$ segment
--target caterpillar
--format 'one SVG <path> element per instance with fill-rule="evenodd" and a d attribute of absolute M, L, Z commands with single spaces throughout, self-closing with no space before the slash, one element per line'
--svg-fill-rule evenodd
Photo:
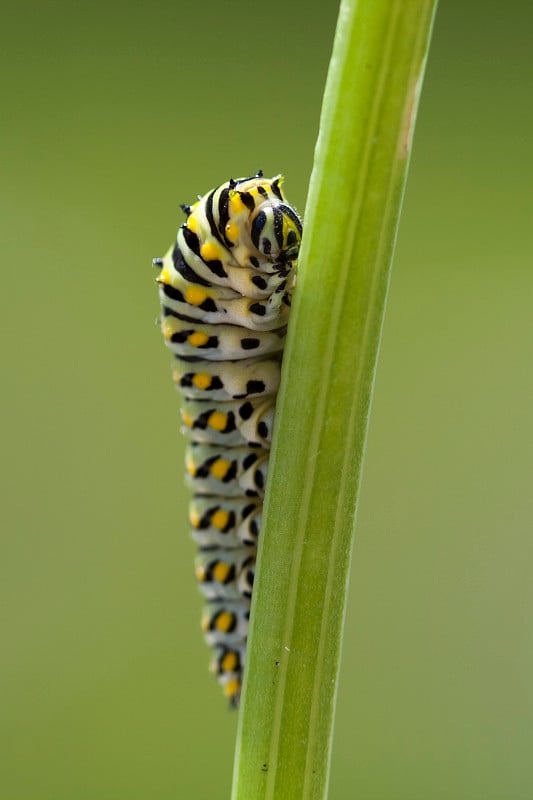
<path fill-rule="evenodd" d="M 255 561 L 282 356 L 302 230 L 300 216 L 285 200 L 281 187 L 283 176 L 266 179 L 261 172 L 251 177 L 228 181 L 199 198 L 194 204 L 181 206 L 187 220 L 178 229 L 177 239 L 164 258 L 154 258 L 161 304 L 161 328 L 166 343 L 174 355 L 173 379 L 182 396 L 182 430 L 188 438 L 186 457 L 186 480 L 193 492 L 189 515 L 193 538 L 198 547 L 195 569 L 199 587 L 206 601 L 202 619 L 203 636 L 214 651 L 211 667 L 232 707 L 238 707 L 243 676 Z"/>

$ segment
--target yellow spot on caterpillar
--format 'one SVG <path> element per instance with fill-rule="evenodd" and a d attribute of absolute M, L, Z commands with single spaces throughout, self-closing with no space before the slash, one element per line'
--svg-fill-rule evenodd
<path fill-rule="evenodd" d="M 208 613 L 206 613 L 202 616 L 201 621 L 201 628 L 204 632 L 209 630 L 210 624 L 210 617 Z"/>
<path fill-rule="evenodd" d="M 218 411 L 214 411 L 209 417 L 208 423 L 211 428 L 218 431 L 222 431 L 226 428 L 227 422 L 227 414 Z"/>
<path fill-rule="evenodd" d="M 197 234 L 199 225 L 198 224 L 198 219 L 194 216 L 191 214 L 188 219 L 186 225 L 188 229 Z"/>
<path fill-rule="evenodd" d="M 298 229 L 293 220 L 283 214 L 282 235 L 284 242 L 287 242 L 288 236 L 291 231 L 295 233 L 297 240 L 300 236 Z"/>
<path fill-rule="evenodd" d="M 196 472 L 196 467 L 193 460 L 189 455 L 186 456 L 185 464 L 187 472 L 193 477 L 195 476 Z"/>
<path fill-rule="evenodd" d="M 231 462 L 225 459 L 219 458 L 210 466 L 210 471 L 213 476 L 219 480 L 222 480 L 226 475 L 231 465 Z"/>
<path fill-rule="evenodd" d="M 237 694 L 240 688 L 240 683 L 238 679 L 232 679 L 226 683 L 223 689 L 225 696 L 230 698 Z"/>
<path fill-rule="evenodd" d="M 227 222 L 225 229 L 225 234 L 228 240 L 232 242 L 236 242 L 239 237 L 239 229 L 237 225 L 232 222 Z"/>
<path fill-rule="evenodd" d="M 187 427 L 192 428 L 194 423 L 194 421 L 188 413 L 183 409 L 181 411 L 181 417 L 183 422 Z"/>
<path fill-rule="evenodd" d="M 234 623 L 234 615 L 227 611 L 222 611 L 217 617 L 215 622 L 215 626 L 219 631 L 224 632 L 228 632 L 232 627 Z"/>
<path fill-rule="evenodd" d="M 223 562 L 218 562 L 213 569 L 213 577 L 217 582 L 222 583 L 227 579 L 230 572 L 230 565 Z"/>
<path fill-rule="evenodd" d="M 167 285 L 171 284 L 171 277 L 166 267 L 161 270 L 161 271 L 156 279 L 156 282 Z"/>
<path fill-rule="evenodd" d="M 211 517 L 211 523 L 219 530 L 224 530 L 228 523 L 229 516 L 228 512 L 221 509 L 218 509 Z"/>
<path fill-rule="evenodd" d="M 191 525 L 195 528 L 197 528 L 200 526 L 201 518 L 200 516 L 195 509 L 191 508 L 189 512 L 189 521 Z"/>
<path fill-rule="evenodd" d="M 206 344 L 209 338 L 207 334 L 203 332 L 199 331 L 195 331 L 188 336 L 188 342 L 191 346 L 196 347 L 200 347 Z"/>
<path fill-rule="evenodd" d="M 212 241 L 208 241 L 203 244 L 201 248 L 200 253 L 203 259 L 207 261 L 214 260 L 219 260 L 221 256 L 221 252 L 220 247 L 216 242 Z"/>
<path fill-rule="evenodd" d="M 229 203 L 231 212 L 236 215 L 241 213 L 246 209 L 240 195 L 237 191 L 229 191 Z"/>
<path fill-rule="evenodd" d="M 194 306 L 198 306 L 202 304 L 207 297 L 206 290 L 198 286 L 189 286 L 186 290 L 185 294 L 185 298 L 186 302 Z"/>
<path fill-rule="evenodd" d="M 203 373 L 196 373 L 192 379 L 192 382 L 197 389 L 204 390 L 208 389 L 211 385 L 212 379 L 210 375 Z"/>
<path fill-rule="evenodd" d="M 221 660 L 220 665 L 221 669 L 225 672 L 232 672 L 236 670 L 238 666 L 238 658 L 236 653 L 232 651 L 227 651 Z"/>
<path fill-rule="evenodd" d="M 199 582 L 205 582 L 206 580 L 206 573 L 205 569 L 203 565 L 200 564 L 196 566 L 195 571 L 196 577 Z"/>

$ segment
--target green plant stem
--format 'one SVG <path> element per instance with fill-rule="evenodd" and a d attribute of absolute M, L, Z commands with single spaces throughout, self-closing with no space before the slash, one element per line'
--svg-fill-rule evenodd
<path fill-rule="evenodd" d="M 435 6 L 435 0 L 348 0 L 341 6 L 323 106 L 314 167 L 304 219 L 305 229 L 279 399 L 254 596 L 244 692 L 237 741 L 233 800 L 323 800 L 327 793 L 332 731 L 355 516 L 373 385 L 392 257 L 419 96 Z"/>

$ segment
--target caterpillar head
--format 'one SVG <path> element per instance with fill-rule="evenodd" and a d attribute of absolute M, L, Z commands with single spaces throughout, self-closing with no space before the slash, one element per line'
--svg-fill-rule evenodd
<path fill-rule="evenodd" d="M 231 182 L 229 188 L 230 208 L 244 207 L 249 214 L 247 223 L 251 244 L 267 262 L 284 270 L 297 259 L 302 233 L 302 223 L 294 209 L 287 204 L 281 190 L 282 175 L 271 179 L 266 179 L 259 174 L 250 179 Z"/>
<path fill-rule="evenodd" d="M 251 231 L 252 242 L 259 251 L 268 258 L 283 265 L 296 260 L 299 250 L 302 232 L 302 226 L 300 220 L 292 208 L 284 203 L 280 202 L 276 204 L 264 204 L 252 220 Z"/>

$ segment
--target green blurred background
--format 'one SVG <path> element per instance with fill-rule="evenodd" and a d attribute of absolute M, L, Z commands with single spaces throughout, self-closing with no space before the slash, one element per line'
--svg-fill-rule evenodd
<path fill-rule="evenodd" d="M 155 323 L 159 308 L 149 260 L 165 252 L 182 217 L 177 207 L 223 180 L 262 168 L 268 174 L 284 171 L 288 198 L 303 211 L 337 9 L 336 3 L 251 3 L 109 2 L 21 1 L 3 9 L 0 81 L 3 110 L 1 137 L 3 411 L 0 796 L 9 800 L 228 799 L 236 722 L 206 669 L 209 656 L 198 629 L 200 603 L 192 574 L 177 401 L 170 379 L 170 359 Z M 358 527 L 332 765 L 331 800 L 526 800 L 533 796 L 532 468 L 531 203 L 531 29 L 533 8 L 529 2 L 441 2 L 420 110 L 378 373 Z"/>

